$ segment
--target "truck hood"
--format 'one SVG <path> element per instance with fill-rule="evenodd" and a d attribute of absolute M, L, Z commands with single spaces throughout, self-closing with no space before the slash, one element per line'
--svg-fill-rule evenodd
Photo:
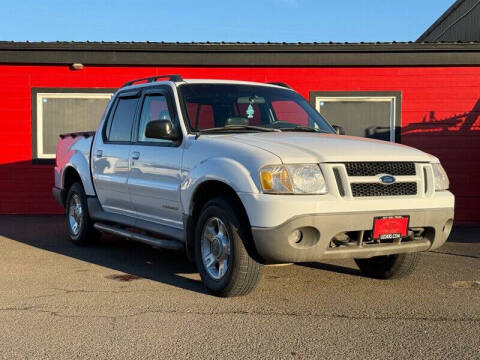
<path fill-rule="evenodd" d="M 234 134 L 226 136 L 233 141 L 242 143 L 262 149 L 278 156 L 285 163 L 339 162 L 370 161 L 403 161 L 426 162 L 439 161 L 435 157 L 419 150 L 404 145 L 372 139 L 331 134 L 288 132 Z"/>

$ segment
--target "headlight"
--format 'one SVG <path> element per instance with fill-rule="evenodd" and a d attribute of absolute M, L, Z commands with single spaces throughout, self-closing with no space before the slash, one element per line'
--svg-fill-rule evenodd
<path fill-rule="evenodd" d="M 317 164 L 297 164 L 293 165 L 280 165 L 266 166 L 260 170 L 260 177 L 262 188 L 265 193 L 279 193 L 290 194 L 294 193 L 299 194 L 323 194 L 327 193 L 327 187 L 322 172 Z"/>
<path fill-rule="evenodd" d="M 432 165 L 435 181 L 435 190 L 438 191 L 447 190 L 449 187 L 449 180 L 447 175 L 444 169 L 440 163 L 433 163 Z"/>

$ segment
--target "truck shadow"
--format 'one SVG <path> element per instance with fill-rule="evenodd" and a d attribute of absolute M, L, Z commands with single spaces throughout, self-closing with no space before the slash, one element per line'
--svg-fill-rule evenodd
<path fill-rule="evenodd" d="M 147 279 L 194 292 L 209 295 L 199 279 L 195 265 L 189 262 L 183 252 L 165 251 L 153 249 L 149 246 L 117 237 L 104 235 L 100 241 L 89 246 L 81 247 L 72 244 L 67 238 L 63 215 L 41 216 L 9 215 L 1 215 L 0 220 L 0 236 L 39 249 L 66 256 L 120 272 L 120 274 L 110 274 L 105 277 L 113 281 L 131 281 L 137 279 Z M 296 264 L 303 267 L 322 270 L 335 273 L 363 277 L 361 273 L 355 266 L 351 267 L 328 263 L 309 262 Z M 478 236 L 479 232 L 479 227 L 455 228 L 449 240 L 453 243 L 476 242 L 480 241 Z M 69 271 L 85 271 L 83 270 L 73 270 Z"/>
<path fill-rule="evenodd" d="M 196 266 L 189 262 L 183 252 L 179 252 L 155 250 L 146 245 L 111 236 L 104 235 L 100 241 L 89 246 L 81 247 L 74 245 L 67 239 L 63 216 L 15 216 L 5 215 L 0 217 L 0 236 L 43 250 L 59 254 L 115 270 L 125 274 L 111 274 L 106 278 L 116 281 L 128 281 L 140 278 L 148 279 L 195 292 L 208 294 L 199 280 L 189 278 L 189 274 L 197 274 Z"/>
<path fill-rule="evenodd" d="M 356 276 L 365 277 L 364 276 L 360 271 L 359 269 L 334 264 L 314 262 L 309 262 L 305 263 L 299 263 L 298 265 L 305 267 L 333 272 L 341 274 L 352 275 Z"/>
<path fill-rule="evenodd" d="M 117 271 L 122 274 L 109 274 L 106 278 L 115 281 L 130 281 L 138 279 L 147 279 L 159 282 L 183 289 L 208 295 L 208 293 L 199 279 L 195 264 L 190 263 L 183 252 L 154 249 L 147 245 L 140 243 L 126 240 L 116 236 L 104 235 L 99 241 L 88 246 L 81 247 L 73 244 L 67 238 L 63 215 L 32 216 L 26 215 L 1 215 L 0 220 L 0 235 L 8 239 L 43 250 L 66 256 Z M 300 266 L 312 268 L 343 274 L 361 276 L 360 271 L 354 268 L 331 264 L 310 262 L 296 264 Z"/>

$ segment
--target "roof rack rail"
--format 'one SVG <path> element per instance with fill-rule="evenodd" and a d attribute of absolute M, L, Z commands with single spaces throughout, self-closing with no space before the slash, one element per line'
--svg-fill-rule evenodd
<path fill-rule="evenodd" d="M 168 78 L 169 81 L 175 82 L 179 82 L 183 81 L 183 79 L 180 75 L 172 74 L 169 74 L 165 75 L 161 75 L 144 78 L 136 79 L 128 82 L 122 85 L 122 87 L 124 87 L 132 85 L 137 82 L 144 81 L 148 83 L 152 82 L 156 82 L 159 79 L 164 78 Z"/>
<path fill-rule="evenodd" d="M 292 88 L 287 84 L 282 82 L 268 82 L 267 84 L 275 85 L 283 87 L 290 89 Z"/>

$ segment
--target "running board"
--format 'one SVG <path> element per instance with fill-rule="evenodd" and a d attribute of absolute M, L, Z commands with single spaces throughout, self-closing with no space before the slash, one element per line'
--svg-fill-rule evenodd
<path fill-rule="evenodd" d="M 110 233 L 116 235 L 129 239 L 141 242 L 155 247 L 173 250 L 181 250 L 184 248 L 184 244 L 176 240 L 172 240 L 158 239 L 147 235 L 141 234 L 124 229 L 100 223 L 94 223 L 94 228 L 102 232 Z"/>

